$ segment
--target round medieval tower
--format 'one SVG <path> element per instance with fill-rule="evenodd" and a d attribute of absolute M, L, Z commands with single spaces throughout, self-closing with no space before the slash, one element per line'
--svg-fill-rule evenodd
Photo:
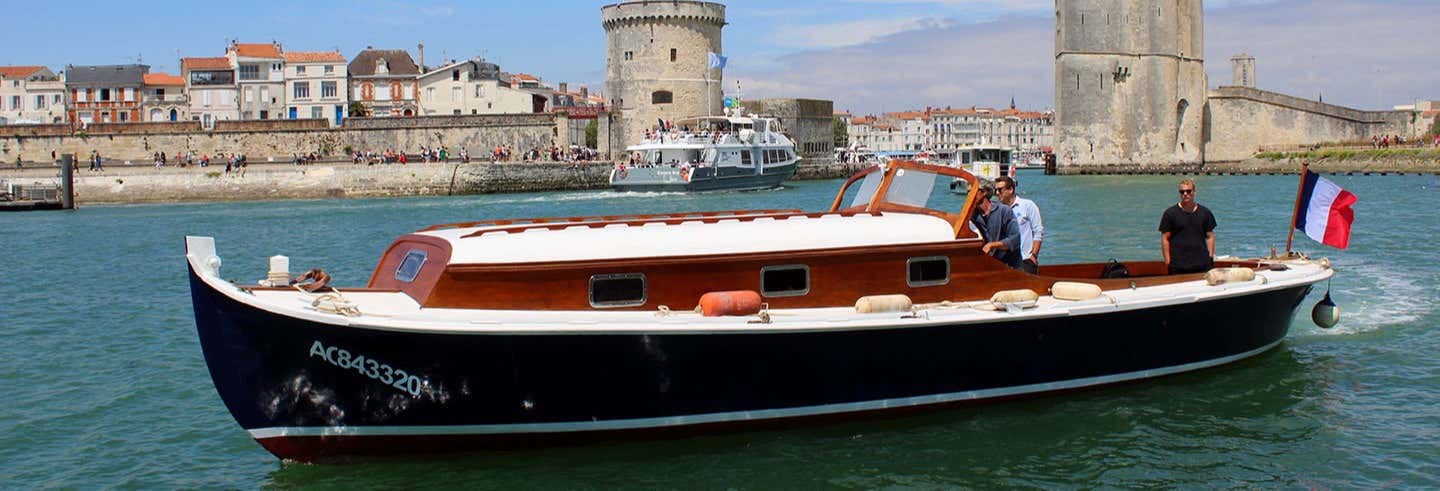
<path fill-rule="evenodd" d="M 1056 156 L 1063 172 L 1079 173 L 1087 166 L 1151 167 L 1189 167 L 1203 163 L 1204 118 L 1207 86 L 1203 63 L 1203 0 L 1056 0 L 1055 87 L 1057 139 Z"/>
<path fill-rule="evenodd" d="M 646 129 L 656 126 L 659 120 L 673 120 L 721 113 L 722 109 L 722 69 L 710 69 L 709 53 L 721 53 L 721 31 L 725 24 L 725 6 L 719 3 L 690 0 L 633 0 L 602 7 L 602 21 L 607 40 L 606 77 L 606 99 L 616 118 L 610 128 L 619 148 L 638 143 Z"/>

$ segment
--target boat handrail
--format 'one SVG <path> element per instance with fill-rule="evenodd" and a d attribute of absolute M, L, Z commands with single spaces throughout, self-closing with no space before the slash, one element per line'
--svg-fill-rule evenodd
<path fill-rule="evenodd" d="M 497 219 L 450 223 L 433 225 L 418 232 L 424 232 L 449 229 L 534 224 L 578 224 L 594 222 L 610 222 L 624 220 L 664 218 L 670 219 L 692 217 L 722 217 L 731 218 L 752 215 L 770 215 L 782 213 L 800 213 L 801 209 L 760 209 L 758 210 L 725 210 L 719 211 L 654 214 L 608 215 L 568 217 L 542 217 L 507 219 Z"/>
<path fill-rule="evenodd" d="M 778 213 L 703 217 L 636 219 L 606 221 L 521 224 L 513 226 L 487 229 L 476 231 L 461 237 L 466 238 L 478 237 L 492 233 L 522 233 L 529 230 L 542 229 L 556 231 L 578 226 L 593 228 L 604 228 L 614 225 L 623 225 L 633 227 L 656 223 L 662 223 L 668 225 L 679 225 L 685 223 L 701 223 L 712 224 L 728 220 L 748 222 L 764 218 L 779 220 L 801 217 L 816 219 L 828 216 L 851 217 L 860 215 L 882 216 L 880 211 L 816 212 L 808 213 L 797 211 Z"/>

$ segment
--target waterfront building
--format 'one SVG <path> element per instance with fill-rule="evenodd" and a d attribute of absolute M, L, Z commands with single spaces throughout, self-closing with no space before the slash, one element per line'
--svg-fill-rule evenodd
<path fill-rule="evenodd" d="M 615 148 L 622 148 L 639 143 L 647 130 L 656 126 L 658 119 L 673 121 L 692 117 L 719 114 L 722 110 L 723 67 L 712 68 L 710 53 L 722 54 L 722 30 L 726 23 L 726 7 L 719 3 L 690 0 L 626 1 L 602 7 L 602 24 L 606 34 L 606 87 L 607 105 L 616 117 L 610 127 Z"/>
<path fill-rule="evenodd" d="M 236 82 L 235 71 L 227 57 L 189 57 L 181 59 L 181 76 L 185 83 L 185 91 L 189 104 L 190 119 L 200 121 L 205 128 L 213 127 L 214 121 L 239 119 L 238 88 Z"/>
<path fill-rule="evenodd" d="M 143 120 L 151 122 L 174 121 L 188 120 L 189 103 L 185 91 L 185 82 L 181 76 L 162 73 L 146 73 L 142 78 L 144 84 L 141 101 Z"/>
<path fill-rule="evenodd" d="M 238 82 L 240 119 L 280 119 L 286 106 L 284 86 L 284 64 L 283 49 L 279 42 L 265 43 L 244 43 L 232 42 L 225 52 L 232 68 L 236 70 Z"/>
<path fill-rule="evenodd" d="M 945 158 L 952 156 L 961 147 L 976 145 L 999 145 L 1015 148 L 1016 154 L 1027 160 L 1037 158 L 1053 149 L 1054 143 L 1053 113 L 1014 109 L 1000 110 L 974 107 L 954 109 L 948 107 L 911 111 L 886 113 L 879 117 L 871 116 L 851 118 L 846 126 L 850 148 L 868 148 L 874 151 L 912 152 L 933 151 Z"/>
<path fill-rule="evenodd" d="M 375 117 L 412 116 L 419 114 L 419 106 L 417 102 L 419 67 L 406 50 L 379 50 L 368 47 L 353 58 L 348 65 L 350 100 L 360 102 L 366 109 L 367 115 Z"/>
<path fill-rule="evenodd" d="M 421 115 L 432 115 L 493 114 L 502 112 L 494 107 L 499 98 L 497 90 L 501 73 L 499 66 L 479 58 L 468 60 L 452 61 L 418 76 Z"/>
<path fill-rule="evenodd" d="M 330 52 L 284 52 L 287 93 L 286 119 L 330 119 L 333 125 L 340 125 L 348 111 L 348 73 L 346 60 L 338 51 Z"/>
<path fill-rule="evenodd" d="M 64 93 L 64 81 L 47 67 L 39 66 L 0 66 L 0 125 L 13 124 L 41 124 L 62 122 L 65 114 Z"/>
<path fill-rule="evenodd" d="M 67 65 L 65 72 L 65 85 L 67 93 L 67 120 L 72 126 L 83 127 L 91 123 L 132 122 L 141 120 L 141 95 L 144 85 L 144 75 L 149 72 L 149 66 L 138 64 L 120 65 Z"/>

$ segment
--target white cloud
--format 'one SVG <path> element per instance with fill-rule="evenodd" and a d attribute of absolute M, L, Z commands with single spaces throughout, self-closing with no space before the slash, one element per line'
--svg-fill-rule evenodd
<path fill-rule="evenodd" d="M 952 24 L 949 20 L 913 16 L 888 19 L 872 19 L 826 24 L 800 25 L 779 25 L 771 38 L 774 43 L 803 48 L 834 48 L 866 43 L 880 38 L 907 31 L 937 28 Z"/>
<path fill-rule="evenodd" d="M 777 53 L 733 64 L 727 72 L 727 89 L 740 79 L 747 97 L 815 97 L 835 100 L 837 107 L 863 113 L 937 106 L 1002 106 L 1013 92 L 1022 108 L 1041 109 L 1053 106 L 1054 32 L 1053 15 L 1008 16 L 977 24 L 937 21 L 932 17 L 909 17 L 814 26 L 792 43 L 814 47 L 801 52 Z M 1382 109 L 1418 98 L 1440 100 L 1440 63 L 1436 63 L 1432 20 L 1440 17 L 1440 2 L 1412 0 L 1218 0 L 1207 2 L 1205 26 L 1207 70 L 1212 87 L 1230 83 L 1230 56 L 1245 50 L 1257 58 L 1258 87 L 1311 99 L 1323 93 L 1325 101 L 1363 109 Z M 1011 5 L 1015 10 L 1053 8 L 1053 1 L 994 2 L 986 0 L 935 0 L 921 3 L 951 7 Z M 774 36 L 794 36 L 794 26 L 777 26 Z M 870 3 L 918 3 L 883 0 L 852 0 Z"/>

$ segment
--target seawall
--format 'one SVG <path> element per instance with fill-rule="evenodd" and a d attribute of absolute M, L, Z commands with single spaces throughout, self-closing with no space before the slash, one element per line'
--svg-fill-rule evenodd
<path fill-rule="evenodd" d="M 155 168 L 151 165 L 109 165 L 101 172 L 91 172 L 82 164 L 75 180 L 76 201 L 79 205 L 96 204 L 219 201 L 234 201 L 458 195 L 602 189 L 608 187 L 608 176 L 614 164 L 607 162 L 572 163 L 556 162 L 520 163 L 422 163 L 363 165 L 343 161 L 296 166 L 290 163 L 250 163 L 243 175 L 237 171 L 226 173 L 224 165 Z M 31 163 L 19 171 L 10 166 L 0 171 L 0 179 L 22 185 L 54 186 L 59 172 L 53 165 Z M 861 166 L 827 163 L 818 165 L 801 165 L 795 180 L 845 178 L 859 170 Z"/>

